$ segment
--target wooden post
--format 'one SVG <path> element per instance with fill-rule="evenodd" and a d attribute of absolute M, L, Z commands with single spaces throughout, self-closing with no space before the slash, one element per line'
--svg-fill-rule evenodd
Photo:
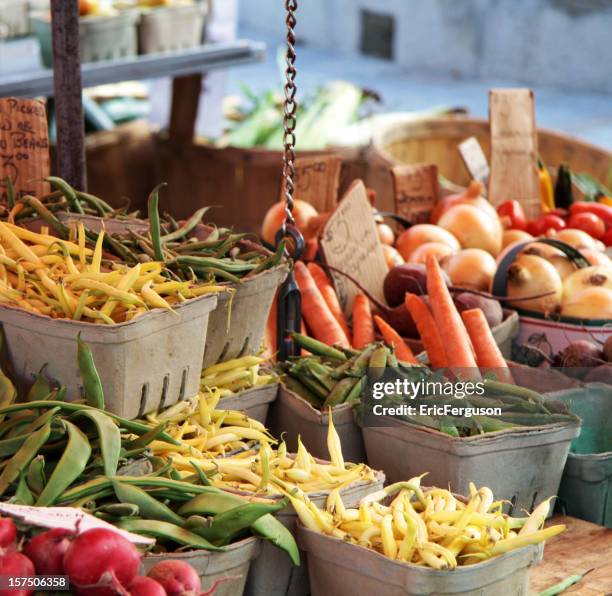
<path fill-rule="evenodd" d="M 202 91 L 202 80 L 203 76 L 199 73 L 194 75 L 184 76 L 174 78 L 173 83 L 173 91 L 171 111 L 169 127 L 169 137 L 171 141 L 180 144 L 190 145 L 193 141 L 199 105 L 200 96 Z"/>
<path fill-rule="evenodd" d="M 86 177 L 84 141 L 84 117 L 83 113 L 79 42 L 79 9 L 77 0 L 51 0 L 54 83 L 55 104 L 57 127 L 57 158 L 58 174 L 76 189 L 87 190 Z"/>

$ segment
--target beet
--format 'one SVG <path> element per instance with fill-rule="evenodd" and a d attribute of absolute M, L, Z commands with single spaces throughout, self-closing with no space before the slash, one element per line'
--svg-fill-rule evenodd
<path fill-rule="evenodd" d="M 493 298 L 486 298 L 480 295 L 467 292 L 463 292 L 454 296 L 454 302 L 457 308 L 460 313 L 466 310 L 477 308 L 482 310 L 488 323 L 491 328 L 498 326 L 503 320 L 503 311 L 500 302 Z"/>
<path fill-rule="evenodd" d="M 554 365 L 557 367 L 567 369 L 562 372 L 576 378 L 581 379 L 589 372 L 589 368 L 598 366 L 604 363 L 604 356 L 602 350 L 595 344 L 587 340 L 579 340 L 570 343 L 567 347 L 555 356 Z"/>
<path fill-rule="evenodd" d="M 193 567 L 183 561 L 172 559 L 167 559 L 155 564 L 148 573 L 148 577 L 153 579 L 161 585 L 165 590 L 168 596 L 199 596 L 201 589 L 201 582 L 198 574 Z"/>
<path fill-rule="evenodd" d="M 612 336 L 610 336 L 606 341 L 603 346 L 603 351 L 605 359 L 609 362 L 612 362 Z"/>
<path fill-rule="evenodd" d="M 405 294 L 408 292 L 418 295 L 422 295 L 427 293 L 426 277 L 426 269 L 425 265 L 418 263 L 405 263 L 392 268 L 388 273 L 384 280 L 383 289 L 385 299 L 390 307 L 396 307 L 404 303 Z M 443 272 L 447 285 L 451 285 L 447 274 Z"/>
<path fill-rule="evenodd" d="M 402 337 L 414 339 L 418 339 L 419 337 L 418 331 L 414 322 L 410 314 L 403 304 L 402 305 L 389 309 L 379 310 L 380 316 L 399 333 Z"/>
<path fill-rule="evenodd" d="M 604 383 L 612 386 L 612 363 L 607 363 L 602 365 L 591 368 L 586 375 L 584 380 L 588 383 Z"/>

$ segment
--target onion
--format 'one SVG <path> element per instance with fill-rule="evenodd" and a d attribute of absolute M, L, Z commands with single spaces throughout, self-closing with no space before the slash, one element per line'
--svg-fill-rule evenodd
<path fill-rule="evenodd" d="M 510 245 L 515 244 L 519 242 L 525 242 L 533 239 L 532 235 L 522 230 L 514 229 L 510 229 L 503 232 L 502 241 L 502 248 L 505 248 Z"/>
<path fill-rule="evenodd" d="M 585 248 L 596 249 L 596 244 L 594 239 L 584 231 L 572 228 L 567 228 L 557 232 L 554 237 L 576 248 Z"/>
<path fill-rule="evenodd" d="M 393 246 L 395 239 L 395 235 L 392 229 L 388 224 L 382 223 L 378 223 L 376 227 L 378 237 L 381 243 L 386 245 Z"/>
<path fill-rule="evenodd" d="M 449 232 L 438 226 L 430 224 L 418 224 L 409 228 L 400 234 L 396 242 L 396 247 L 404 259 L 408 261 L 416 248 L 425 243 L 430 242 L 435 242 L 445 244 L 452 248 L 455 252 L 460 249 L 460 245 L 457 239 Z"/>
<path fill-rule="evenodd" d="M 459 312 L 476 308 L 481 309 L 488 323 L 491 328 L 495 327 L 503 322 L 503 312 L 500 302 L 492 298 L 486 298 L 482 296 L 466 292 L 458 294 L 454 298 L 455 304 Z"/>
<path fill-rule="evenodd" d="M 593 286 L 568 296 L 563 301 L 561 313 L 564 316 L 590 320 L 597 319 L 612 319 L 612 290 L 605 287 Z"/>
<path fill-rule="evenodd" d="M 384 244 L 382 246 L 385 259 L 388 269 L 391 269 L 396 266 L 403 264 L 404 260 L 399 252 L 394 247 Z"/>
<path fill-rule="evenodd" d="M 164 589 L 168 596 L 199 596 L 201 589 L 201 582 L 198 573 L 188 564 L 182 561 L 174 559 L 168 559 L 155 564 L 148 573 L 148 577 L 153 579 L 159 583 Z"/>
<path fill-rule="evenodd" d="M 564 285 L 563 289 L 565 299 L 589 287 L 600 287 L 612 289 L 612 266 L 608 265 L 600 265 L 579 269 L 573 273 L 564 280 Z"/>
<path fill-rule="evenodd" d="M 518 308 L 550 314 L 559 311 L 562 297 L 562 281 L 555 267 L 545 259 L 532 255 L 519 255 L 512 265 L 508 268 L 507 294 L 512 300 L 508 303 Z M 537 295 L 550 294 L 539 298 L 517 301 L 513 299 Z"/>
<path fill-rule="evenodd" d="M 276 235 L 285 217 L 285 202 L 281 201 L 271 206 L 264 218 L 262 226 L 261 237 L 267 242 L 274 246 Z M 304 233 L 308 225 L 309 220 L 318 215 L 314 207 L 306 202 L 298 199 L 294 201 L 293 214 L 297 228 Z"/>
<path fill-rule="evenodd" d="M 15 551 L 13 551 L 0 556 L 0 576 L 18 578 L 23 578 L 34 577 L 36 572 L 33 564 L 27 556 Z M 28 596 L 34 593 L 34 588 L 24 588 L 10 589 L 8 586 L 4 589 L 0 590 L 0 596 Z"/>
<path fill-rule="evenodd" d="M 463 194 L 455 194 L 449 195 L 441 199 L 435 206 L 432 212 L 430 222 L 436 225 L 440 218 L 447 210 L 456 205 L 465 203 L 479 205 L 485 204 L 484 208 L 489 208 L 495 210 L 489 202 L 481 197 L 482 189 L 482 184 L 473 180 Z"/>
<path fill-rule="evenodd" d="M 503 231 L 498 215 L 490 216 L 484 211 L 474 206 L 467 204 L 460 204 L 451 208 L 440 218 L 438 225 L 452 233 L 456 237 L 463 248 L 479 248 L 485 250 L 495 256 L 500 253 L 501 248 Z"/>
<path fill-rule="evenodd" d="M 83 587 L 87 589 L 87 593 L 102 596 L 111 595 L 122 586 L 128 586 L 137 575 L 140 567 L 141 557 L 135 546 L 125 538 L 116 532 L 103 528 L 95 528 L 78 535 L 71 543 L 64 557 L 64 568 L 72 583 L 77 587 Z M 88 586 L 97 586 L 92 589 Z"/>
<path fill-rule="evenodd" d="M 30 540 L 24 549 L 24 553 L 31 559 L 38 575 L 64 575 L 64 569 L 63 558 L 70 545 L 70 537 L 73 536 L 73 532 L 60 528 L 56 528 L 37 535 Z"/>
<path fill-rule="evenodd" d="M 135 578 L 129 587 L 130 596 L 166 596 L 166 591 L 160 583 L 151 578 L 143 576 L 140 576 Z"/>
<path fill-rule="evenodd" d="M 483 291 L 488 291 L 497 269 L 497 264 L 494 258 L 487 252 L 480 249 L 475 248 L 463 250 L 456 254 L 445 258 L 441 263 L 442 268 L 448 274 L 453 285 Z"/>
<path fill-rule="evenodd" d="M 608 256 L 603 252 L 599 250 L 596 250 L 585 248 L 580 249 L 580 253 L 588 260 L 591 265 L 605 265 L 612 266 L 612 262 Z"/>
<path fill-rule="evenodd" d="M 547 260 L 555 267 L 561 278 L 563 280 L 576 271 L 577 267 L 562 251 L 545 243 L 535 242 L 524 249 L 521 254 L 533 255 L 541 257 Z"/>
<path fill-rule="evenodd" d="M 427 242 L 416 248 L 411 254 L 409 261 L 412 263 L 420 263 L 425 264 L 427 256 L 431 254 L 439 261 L 446 256 L 450 255 L 454 252 L 452 248 L 445 244 L 437 242 Z"/>

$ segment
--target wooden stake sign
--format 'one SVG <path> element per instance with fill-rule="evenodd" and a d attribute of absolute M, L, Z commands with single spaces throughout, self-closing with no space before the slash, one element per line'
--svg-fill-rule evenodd
<path fill-rule="evenodd" d="M 487 186 L 490 172 L 489 164 L 480 144 L 476 137 L 472 136 L 459 144 L 458 149 L 462 159 L 472 179 L 479 181 L 485 186 Z"/>
<path fill-rule="evenodd" d="M 364 183 L 358 179 L 351 186 L 324 227 L 320 239 L 320 244 L 326 263 L 348 273 L 374 296 L 384 303 L 383 284 L 387 271 L 383 250 L 377 235 L 376 225 Z M 335 286 L 341 303 L 347 315 L 351 312 L 353 301 L 359 289 L 345 277 L 332 271 Z"/>
<path fill-rule="evenodd" d="M 49 185 L 43 179 L 50 175 L 49 143 L 45 105 L 42 101 L 31 99 L 3 98 L 0 102 L 0 199 L 5 201 L 9 190 L 8 177 L 17 197 L 29 194 L 39 197 L 49 192 Z"/>
<path fill-rule="evenodd" d="M 412 223 L 423 223 L 428 222 L 439 195 L 438 172 L 437 166 L 432 164 L 399 165 L 392 168 L 392 174 L 394 190 L 395 208 L 397 214 L 407 219 Z"/>
<path fill-rule="evenodd" d="M 528 218 L 534 218 L 540 214 L 540 192 L 537 167 L 537 133 L 535 123 L 533 92 L 528 89 L 495 89 L 490 91 L 490 95 L 491 163 L 488 198 L 494 206 L 509 199 L 518 200 L 522 205 Z"/>
<path fill-rule="evenodd" d="M 308 202 L 320 213 L 332 211 L 337 203 L 342 161 L 340 157 L 332 155 L 305 157 L 296 159 L 295 166 L 296 170 L 294 198 Z M 285 184 L 284 179 L 281 190 L 281 199 L 284 199 Z"/>

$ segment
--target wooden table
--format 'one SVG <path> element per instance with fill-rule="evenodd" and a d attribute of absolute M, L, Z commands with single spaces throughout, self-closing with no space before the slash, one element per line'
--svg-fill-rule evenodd
<path fill-rule="evenodd" d="M 612 530 L 575 518 L 563 516 L 555 516 L 550 523 L 562 523 L 567 525 L 567 531 L 545 543 L 544 561 L 530 571 L 530 591 L 536 594 L 574 574 L 580 574 L 592 568 L 593 570 L 581 581 L 562 594 L 585 596 L 612 596 Z"/>

